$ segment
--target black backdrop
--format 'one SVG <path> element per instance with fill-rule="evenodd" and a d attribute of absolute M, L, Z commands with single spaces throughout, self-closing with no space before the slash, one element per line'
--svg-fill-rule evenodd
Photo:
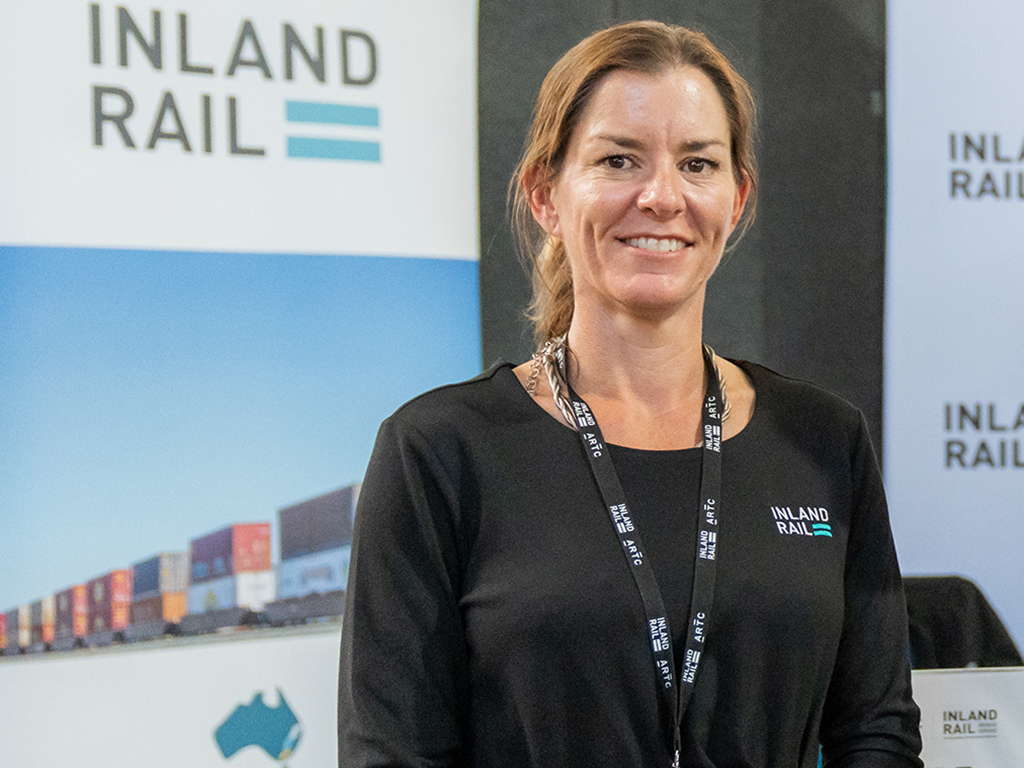
<path fill-rule="evenodd" d="M 506 203 L 507 185 L 524 140 L 535 96 L 545 72 L 566 49 L 590 32 L 617 21 L 652 18 L 702 29 L 725 52 L 753 87 L 759 108 L 759 157 L 761 185 L 757 222 L 711 280 L 705 318 L 705 337 L 722 355 L 752 359 L 789 375 L 810 379 L 848 398 L 866 412 L 877 447 L 881 449 L 885 215 L 885 0 L 644 0 L 612 2 L 605 0 L 522 0 L 516 3 L 481 0 L 479 24 L 479 153 L 481 213 L 481 300 L 483 360 L 486 366 L 498 358 L 521 361 L 532 352 L 531 332 L 522 315 L 530 291 L 510 233 Z"/>

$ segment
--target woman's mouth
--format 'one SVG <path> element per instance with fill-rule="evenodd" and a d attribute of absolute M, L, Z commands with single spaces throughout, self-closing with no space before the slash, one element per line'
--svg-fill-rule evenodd
<path fill-rule="evenodd" d="M 630 238 L 622 241 L 629 246 L 657 252 L 670 252 L 680 250 L 686 247 L 687 243 L 679 239 L 669 238 L 664 239 L 658 238 L 640 237 L 642 238 Z"/>

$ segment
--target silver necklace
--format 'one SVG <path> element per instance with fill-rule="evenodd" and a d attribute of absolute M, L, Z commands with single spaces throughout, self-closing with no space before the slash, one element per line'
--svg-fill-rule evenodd
<path fill-rule="evenodd" d="M 531 368 L 526 387 L 528 393 L 533 397 L 537 397 L 537 386 L 542 368 L 545 372 L 555 401 L 565 421 L 572 429 L 577 430 L 565 384 L 567 377 L 566 361 L 567 357 L 567 333 L 549 340 L 532 355 Z M 726 395 L 726 384 L 716 360 L 715 352 L 708 344 L 702 345 L 711 358 L 720 389 L 723 409 L 722 423 L 729 418 L 731 405 Z"/>

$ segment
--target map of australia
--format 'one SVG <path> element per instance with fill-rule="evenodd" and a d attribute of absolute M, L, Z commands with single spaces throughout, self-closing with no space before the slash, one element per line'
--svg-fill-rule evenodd
<path fill-rule="evenodd" d="M 261 747 L 273 760 L 284 761 L 292 755 L 302 735 L 301 725 L 289 706 L 281 690 L 277 689 L 279 704 L 275 707 L 269 707 L 263 700 L 263 692 L 257 692 L 250 703 L 238 705 L 217 729 L 214 735 L 217 744 L 223 756 L 228 759 L 244 748 L 252 746 Z"/>

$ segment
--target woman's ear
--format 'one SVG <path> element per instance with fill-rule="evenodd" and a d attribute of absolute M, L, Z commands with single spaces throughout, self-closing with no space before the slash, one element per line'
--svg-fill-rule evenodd
<path fill-rule="evenodd" d="M 734 199 L 733 210 L 731 219 L 730 234 L 737 225 L 741 217 L 747 201 L 751 188 L 751 180 L 749 175 L 746 170 L 742 171 L 743 181 L 737 188 L 736 195 Z"/>
<path fill-rule="evenodd" d="M 560 238 L 560 227 L 558 214 L 552 199 L 552 183 L 549 172 L 544 168 L 535 165 L 525 173 L 523 179 L 523 184 L 528 196 L 531 212 L 538 224 L 552 237 Z"/>

